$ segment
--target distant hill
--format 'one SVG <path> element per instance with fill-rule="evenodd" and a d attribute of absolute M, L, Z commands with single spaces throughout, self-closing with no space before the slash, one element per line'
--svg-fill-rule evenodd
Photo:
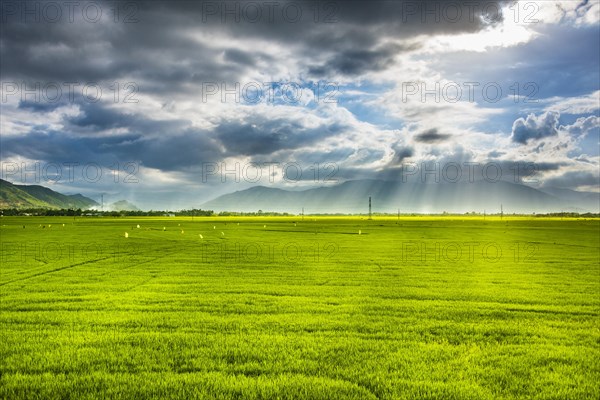
<path fill-rule="evenodd" d="M 548 193 L 525 185 L 502 181 L 492 182 L 481 181 L 477 182 L 428 184 L 418 183 L 405 183 L 377 180 L 357 180 L 346 182 L 333 186 L 294 191 L 259 186 L 220 196 L 201 205 L 202 209 L 211 209 L 215 211 L 228 211 L 255 212 L 259 210 L 267 211 L 299 213 L 304 208 L 306 213 L 368 213 L 368 197 L 372 196 L 373 212 L 382 212 L 395 213 L 398 209 L 403 213 L 440 213 L 445 211 L 450 213 L 479 212 L 498 213 L 502 204 L 505 213 L 535 213 L 562 211 L 591 212 L 600 212 L 599 194 L 574 192 L 566 196 L 565 192 Z M 577 196 L 577 201 L 572 200 Z"/>
<path fill-rule="evenodd" d="M 108 208 L 112 211 L 141 211 L 138 207 L 131 203 L 126 200 L 121 200 L 110 204 Z"/>
<path fill-rule="evenodd" d="M 99 204 L 95 201 L 80 194 L 70 195 L 62 194 L 40 185 L 16 185 L 10 182 L 0 179 L 0 208 L 24 208 L 79 209 L 77 208 L 86 209 L 94 207 Z"/>
<path fill-rule="evenodd" d="M 597 210 L 600 208 L 600 193 L 586 192 L 580 192 L 568 189 L 556 188 L 542 188 L 541 191 L 561 199 L 565 202 L 564 211 L 572 211 L 578 208 L 590 209 L 590 211 Z"/>

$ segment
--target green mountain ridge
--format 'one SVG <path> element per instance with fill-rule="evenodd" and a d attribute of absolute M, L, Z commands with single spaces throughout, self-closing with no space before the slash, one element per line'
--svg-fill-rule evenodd
<path fill-rule="evenodd" d="M 4 209 L 11 208 L 38 208 L 61 209 L 87 209 L 98 205 L 97 202 L 80 194 L 66 195 L 40 185 L 16 185 L 10 182 L 0 179 L 0 208 Z"/>

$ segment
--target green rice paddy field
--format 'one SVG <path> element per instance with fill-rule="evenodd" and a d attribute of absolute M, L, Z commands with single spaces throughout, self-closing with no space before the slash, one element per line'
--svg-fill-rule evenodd
<path fill-rule="evenodd" d="M 284 217 L 274 218 L 77 218 L 7 217 L 1 218 L 0 323 L 0 397 L 7 399 L 143 399 L 147 398 L 254 399 L 594 399 L 600 398 L 600 221 L 577 219 L 447 217 L 363 218 Z"/>

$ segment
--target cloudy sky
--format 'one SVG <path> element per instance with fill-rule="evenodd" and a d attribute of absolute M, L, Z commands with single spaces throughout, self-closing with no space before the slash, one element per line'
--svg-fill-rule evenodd
<path fill-rule="evenodd" d="M 517 179 L 534 187 L 557 187 L 589 191 L 599 191 L 600 83 L 600 2 L 596 1 L 454 1 L 274 1 L 242 2 L 197 1 L 49 2 L 2 1 L 0 32 L 1 130 L 2 178 L 17 183 L 38 183 L 66 193 L 82 193 L 98 200 L 103 193 L 107 201 L 128 199 L 143 208 L 175 209 L 196 206 L 220 194 L 259 185 L 297 189 L 362 178 L 400 180 L 409 171 L 436 167 L 442 178 L 456 176 L 456 164 L 465 178 L 470 170 L 477 179 L 499 166 L 503 180 Z"/>

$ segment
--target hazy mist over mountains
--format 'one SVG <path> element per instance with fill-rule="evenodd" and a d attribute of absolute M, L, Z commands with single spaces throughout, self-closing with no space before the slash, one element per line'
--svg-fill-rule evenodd
<path fill-rule="evenodd" d="M 600 212 L 600 194 L 594 193 L 578 192 L 566 189 L 548 189 L 543 191 L 524 185 L 502 181 L 492 182 L 483 181 L 451 183 L 406 183 L 381 180 L 358 180 L 345 182 L 334 186 L 295 191 L 259 186 L 218 197 L 201 205 L 202 209 L 211 209 L 215 211 L 232 211 L 255 212 L 259 210 L 268 211 L 300 213 L 303 207 L 306 213 L 368 213 L 368 197 L 372 198 L 372 212 L 396 213 L 399 209 L 402 213 L 441 213 L 445 211 L 453 213 L 478 212 L 499 213 L 502 204 L 505 213 L 534 213 L 567 211 L 580 212 Z"/>
<path fill-rule="evenodd" d="M 353 180 L 331 186 L 324 186 L 301 190 L 291 190 L 272 187 L 257 186 L 223 195 L 201 204 L 189 207 L 220 212 L 224 211 L 243 212 L 286 212 L 299 215 L 304 207 L 305 214 L 322 213 L 364 214 L 368 212 L 368 198 L 372 197 L 372 211 L 378 213 L 457 213 L 476 212 L 499 213 L 502 205 L 504 213 L 589 212 L 600 213 L 600 193 L 580 192 L 557 188 L 536 189 L 522 184 L 503 181 L 491 182 L 486 181 L 443 183 L 402 182 L 381 180 Z M 100 209 L 100 203 L 81 195 L 65 195 L 39 185 L 18 185 L 2 180 L 0 187 L 0 208 L 67 208 Z M 127 200 L 104 204 L 104 211 L 141 210 L 138 206 Z"/>

